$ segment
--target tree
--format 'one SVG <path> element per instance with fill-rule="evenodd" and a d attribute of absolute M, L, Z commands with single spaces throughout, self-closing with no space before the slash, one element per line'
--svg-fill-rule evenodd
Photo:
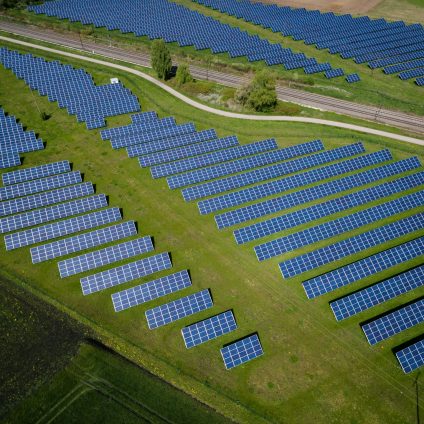
<path fill-rule="evenodd" d="M 275 79 L 266 69 L 256 74 L 252 81 L 247 85 L 240 88 L 235 95 L 235 100 L 244 106 L 259 112 L 268 112 L 275 108 L 277 101 Z"/>
<path fill-rule="evenodd" d="M 180 64 L 182 65 L 178 65 L 178 66 L 175 79 L 176 81 L 176 85 L 179 87 L 189 82 L 190 82 L 194 81 L 190 73 L 189 66 L 186 64 Z"/>
<path fill-rule="evenodd" d="M 156 71 L 157 75 L 160 79 L 166 80 L 168 78 L 172 68 L 172 62 L 170 53 L 163 39 L 153 40 L 151 51 L 151 62 L 152 68 Z"/>

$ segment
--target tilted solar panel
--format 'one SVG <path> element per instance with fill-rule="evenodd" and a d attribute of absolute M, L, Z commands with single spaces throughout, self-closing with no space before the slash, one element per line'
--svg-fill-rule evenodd
<path fill-rule="evenodd" d="M 254 334 L 254 335 L 244 338 L 238 341 L 228 345 L 221 349 L 221 353 L 225 366 L 227 370 L 235 367 L 251 360 L 264 354 L 258 335 Z"/>
<path fill-rule="evenodd" d="M 397 352 L 396 356 L 402 368 L 405 373 L 409 373 L 424 365 L 424 339 L 423 339 Z"/>
<path fill-rule="evenodd" d="M 3 169 L 17 166 L 21 165 L 21 161 L 20 157 L 18 153 L 8 153 L 6 154 L 0 154 L 0 169 Z"/>

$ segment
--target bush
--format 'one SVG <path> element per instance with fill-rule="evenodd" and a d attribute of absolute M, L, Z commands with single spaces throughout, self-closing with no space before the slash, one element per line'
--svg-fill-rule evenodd
<path fill-rule="evenodd" d="M 189 68 L 187 64 L 182 64 L 178 66 L 175 79 L 176 84 L 177 88 L 185 84 L 193 81 Z"/>
<path fill-rule="evenodd" d="M 157 75 L 160 79 L 166 80 L 169 76 L 172 68 L 172 62 L 170 53 L 163 40 L 161 39 L 159 40 L 154 40 L 152 44 L 151 51 L 151 62 L 152 68 L 156 71 Z"/>
<path fill-rule="evenodd" d="M 252 109 L 258 112 L 268 112 L 274 109 L 277 103 L 277 96 L 276 92 L 275 79 L 266 69 L 256 74 L 252 81 L 247 85 L 242 87 L 235 93 L 235 101 L 250 109 Z"/>

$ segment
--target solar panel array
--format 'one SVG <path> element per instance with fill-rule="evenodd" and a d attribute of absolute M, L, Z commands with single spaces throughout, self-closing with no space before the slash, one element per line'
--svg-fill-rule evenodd
<path fill-rule="evenodd" d="M 401 332 L 421 323 L 424 321 L 424 299 L 418 301 L 403 307 L 371 322 L 363 325 L 362 329 L 370 345 L 373 345 Z"/>
<path fill-rule="evenodd" d="M 67 277 L 103 266 L 139 255 L 155 250 L 150 236 L 143 237 L 133 240 L 108 247 L 58 262 L 58 267 L 61 278 Z"/>
<path fill-rule="evenodd" d="M 142 259 L 117 267 L 113 268 L 80 279 L 83 294 L 86 295 L 90 294 L 134 280 L 138 278 L 144 277 L 160 271 L 173 267 L 168 253 L 162 253 Z"/>
<path fill-rule="evenodd" d="M 147 302 L 184 289 L 191 286 L 191 279 L 186 269 L 182 271 L 178 272 L 125 290 L 112 294 L 112 301 L 114 306 L 115 312 L 118 312 Z"/>
<path fill-rule="evenodd" d="M 424 30 L 421 24 L 406 25 L 403 21 L 390 22 L 383 19 L 372 19 L 366 16 L 354 17 L 349 14 L 340 15 L 329 12 L 325 12 L 265 4 L 248 0 L 232 0 L 224 2 L 220 0 L 192 0 L 198 3 L 212 8 L 279 33 L 285 36 L 291 36 L 296 40 L 303 40 L 306 45 L 314 45 L 318 49 L 327 49 L 330 54 L 340 54 L 343 59 L 354 58 L 356 63 L 372 62 L 378 59 L 389 59 L 394 63 L 399 63 L 413 59 L 408 57 L 397 57 L 403 53 L 412 53 L 422 50 L 422 43 L 424 39 Z"/>
<path fill-rule="evenodd" d="M 420 367 L 424 365 L 424 339 L 423 339 L 401 350 L 396 353 L 397 358 L 402 368 L 405 373 L 409 373 Z"/>
<path fill-rule="evenodd" d="M 209 49 L 214 53 L 227 53 L 232 57 L 246 56 L 249 61 L 263 60 L 269 65 L 283 64 L 288 68 L 292 66 L 300 68 L 319 64 L 315 58 L 308 58 L 302 53 L 296 53 L 278 43 L 274 45 L 267 40 L 250 34 L 235 27 L 223 23 L 216 19 L 167 0 L 146 0 L 140 3 L 136 0 L 125 0 L 117 4 L 110 0 L 96 0 L 88 3 L 82 0 L 75 0 L 71 2 L 63 0 L 55 0 L 41 5 L 31 6 L 27 9 L 38 14 L 43 14 L 73 21 L 80 21 L 85 24 L 91 24 L 97 27 L 105 27 L 110 30 L 119 30 L 124 33 L 133 33 L 137 36 L 146 36 L 152 39 L 162 38 L 166 42 L 175 42 L 182 46 L 192 46 L 198 50 Z"/>
<path fill-rule="evenodd" d="M 154 329 L 194 314 L 212 307 L 213 303 L 209 290 L 207 289 L 178 299 L 173 301 L 145 311 L 145 313 L 149 329 Z"/>
<path fill-rule="evenodd" d="M 74 233 L 93 228 L 121 220 L 121 214 L 119 208 L 111 208 L 79 216 L 62 221 L 57 221 L 52 223 L 22 231 L 6 235 L 5 238 L 6 250 L 10 250 L 38 243 L 48 240 L 68 235 Z"/>
<path fill-rule="evenodd" d="M 64 65 L 57 61 L 50 62 L 29 54 L 24 54 L 1 47 L 0 52 L 0 63 L 15 74 L 18 78 L 23 79 L 30 88 L 37 91 L 42 95 L 46 95 L 50 101 L 57 101 L 61 108 L 66 108 L 70 115 L 76 115 L 78 122 L 85 122 L 88 129 L 98 128 L 105 126 L 105 117 L 141 110 L 137 98 L 120 83 L 97 86 L 90 75 L 81 69 L 75 69 L 69 65 Z"/>
<path fill-rule="evenodd" d="M 424 285 L 424 265 L 408 271 L 346 296 L 334 301 L 330 303 L 330 305 L 337 321 L 348 318 L 379 304 L 387 301 Z"/>
<path fill-rule="evenodd" d="M 221 349 L 221 353 L 226 369 L 230 369 L 240 365 L 253 359 L 263 354 L 263 350 L 258 336 L 255 333 L 254 335 L 244 338 L 238 341 L 228 345 Z"/>
<path fill-rule="evenodd" d="M 183 189 L 182 193 L 185 200 L 190 201 L 217 194 L 257 183 L 313 167 L 340 159 L 356 155 L 365 151 L 361 142 L 356 144 L 345 146 L 281 163 L 263 168 L 255 169 L 251 171 L 240 174 L 227 177 Z M 230 204 L 225 207 L 234 206 L 234 204 Z M 212 198 L 210 202 L 216 201 Z"/>
<path fill-rule="evenodd" d="M 32 259 L 32 263 L 38 263 L 91 248 L 127 237 L 135 235 L 137 232 L 134 221 L 129 221 L 86 233 L 81 234 L 68 238 L 63 239 L 31 248 L 30 252 Z"/>
<path fill-rule="evenodd" d="M 4 233 L 18 230 L 24 228 L 29 227 L 63 218 L 106 207 L 108 203 L 105 195 L 101 194 L 75 200 L 44 208 L 5 217 L 0 219 L 0 233 Z"/>
<path fill-rule="evenodd" d="M 37 138 L 34 131 L 25 131 L 22 124 L 17 122 L 16 117 L 6 115 L 5 111 L 0 106 L 0 169 L 4 169 L 21 165 L 20 153 L 30 152 L 44 149 L 44 145 L 42 140 Z M 8 184 L 5 180 L 3 184 Z"/>
<path fill-rule="evenodd" d="M 424 250 L 424 236 L 416 239 L 383 251 L 353 263 L 318 276 L 303 282 L 303 286 L 309 299 L 316 297 L 352 283 L 407 261 L 418 257 L 422 255 Z"/>
<path fill-rule="evenodd" d="M 302 273 L 335 261 L 350 255 L 360 252 L 369 248 L 397 238 L 407 234 L 412 233 L 423 228 L 424 222 L 424 213 L 420 213 L 371 230 L 358 235 L 293 258 L 280 263 L 280 269 L 284 278 L 289 278 Z"/>
<path fill-rule="evenodd" d="M 191 348 L 233 331 L 237 328 L 237 325 L 232 311 L 228 311 L 196 323 L 185 327 L 181 330 L 186 348 Z"/>
<path fill-rule="evenodd" d="M 241 244 L 307 223 L 312 222 L 315 220 L 365 204 L 424 184 L 424 172 L 421 172 L 365 189 L 318 204 L 257 223 L 235 230 L 234 235 L 237 243 Z"/>
<path fill-rule="evenodd" d="M 302 247 L 311 244 L 345 233 L 369 224 L 424 205 L 424 191 L 413 193 L 397 199 L 348 215 L 342 217 L 332 221 L 328 221 L 322 224 L 308 228 L 304 230 L 292 233 L 286 236 L 259 245 L 254 248 L 256 254 L 259 261 L 262 261 Z"/>
<path fill-rule="evenodd" d="M 22 183 L 28 181 L 47 177 L 58 174 L 67 173 L 71 171 L 71 169 L 69 161 L 60 161 L 39 166 L 3 173 L 2 176 L 3 184 L 8 185 Z"/>

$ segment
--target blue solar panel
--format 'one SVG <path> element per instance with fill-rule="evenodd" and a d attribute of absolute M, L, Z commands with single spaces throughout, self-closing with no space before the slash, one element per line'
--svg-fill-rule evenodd
<path fill-rule="evenodd" d="M 147 121 L 153 119 L 153 120 L 158 118 L 157 115 L 158 114 L 154 111 L 148 111 L 146 112 L 141 112 L 136 114 L 132 114 L 131 117 L 132 122 L 134 122 L 134 123 Z"/>
<path fill-rule="evenodd" d="M 408 271 L 344 297 L 330 303 L 330 305 L 337 321 L 340 321 L 354 315 L 408 292 L 424 285 L 424 266 L 422 266 Z"/>
<path fill-rule="evenodd" d="M 327 79 L 329 79 L 342 76 L 344 75 L 344 71 L 342 68 L 339 68 L 335 69 L 327 70 L 324 74 Z"/>
<path fill-rule="evenodd" d="M 152 166 L 151 171 L 153 177 L 157 178 L 179 172 L 180 169 L 185 170 L 192 169 L 191 163 L 196 158 L 201 159 L 197 155 L 218 151 L 222 149 L 232 150 L 234 149 L 227 149 L 239 144 L 236 136 L 231 136 L 227 137 L 221 138 L 172 149 L 161 152 L 153 153 L 139 158 L 140 165 L 144 167 L 148 166 Z M 204 155 L 205 157 L 209 157 L 209 155 Z M 175 169 L 179 171 L 174 171 Z"/>
<path fill-rule="evenodd" d="M 67 161 L 61 161 L 59 162 L 51 163 L 39 166 L 29 168 L 5 173 L 2 176 L 3 184 L 5 185 L 16 184 L 36 179 L 47 177 L 58 174 L 66 173 L 71 171 L 70 163 Z"/>
<path fill-rule="evenodd" d="M 168 185 L 172 189 L 190 185 L 228 175 L 279 162 L 295 157 L 322 150 L 323 146 L 321 140 L 316 140 L 311 142 L 259 154 L 223 163 L 196 170 L 179 175 L 172 176 L 167 179 Z M 293 161 L 282 164 L 278 169 L 284 167 L 284 173 L 292 172 L 292 169 L 296 170 L 300 167 Z M 298 159 L 303 169 L 306 161 L 309 165 L 315 160 L 319 163 L 323 163 L 318 159 L 311 156 L 306 158 Z M 265 168 L 264 170 L 271 172 L 279 166 Z M 247 173 L 242 176 L 248 179 Z M 253 150 L 251 154 L 255 153 Z"/>
<path fill-rule="evenodd" d="M 345 191 L 408 171 L 421 167 L 419 160 L 415 157 L 400 161 L 365 171 L 332 181 L 278 197 L 247 206 L 215 216 L 215 220 L 217 224 L 218 228 L 224 228 L 283 210 Z"/>
<path fill-rule="evenodd" d="M 38 243 L 96 227 L 121 220 L 120 208 L 111 208 L 79 216 L 62 221 L 59 221 L 22 231 L 6 235 L 5 240 L 6 250 L 10 250 Z"/>
<path fill-rule="evenodd" d="M 87 295 L 137 279 L 173 267 L 168 253 L 163 253 L 142 259 L 92 275 L 80 279 L 83 294 Z"/>
<path fill-rule="evenodd" d="M 348 83 L 352 83 L 359 82 L 360 80 L 360 78 L 358 74 L 354 73 L 346 76 L 346 80 Z"/>
<path fill-rule="evenodd" d="M 234 343 L 228 345 L 221 349 L 221 353 L 226 369 L 230 369 L 249 361 L 263 354 L 263 350 L 257 334 L 251 336 L 244 338 Z"/>
<path fill-rule="evenodd" d="M 145 313 L 149 329 L 154 329 L 207 309 L 213 307 L 213 302 L 209 290 L 206 289 L 201 291 L 178 299 L 173 301 L 148 310 Z"/>
<path fill-rule="evenodd" d="M 181 330 L 186 348 L 191 348 L 233 331 L 238 328 L 232 311 L 227 311 L 220 314 L 196 323 L 186 327 Z"/>
<path fill-rule="evenodd" d="M 112 294 L 112 301 L 114 306 L 115 312 L 118 312 L 147 302 L 181 290 L 192 285 L 189 274 L 187 270 L 182 271 L 178 272 L 125 290 Z"/>
<path fill-rule="evenodd" d="M 195 132 L 195 127 L 193 123 L 185 123 L 187 124 L 176 125 L 176 126 L 154 129 L 141 133 L 123 136 L 115 139 L 111 139 L 111 144 L 113 149 L 117 149 L 143 143 L 150 143 L 162 139 L 191 133 Z"/>
<path fill-rule="evenodd" d="M 234 235 L 237 243 L 241 244 L 285 230 L 295 227 L 299 225 L 312 222 L 320 218 L 327 216 L 380 199 L 424 184 L 424 172 L 419 173 L 407 176 L 394 181 L 388 182 L 337 198 L 283 215 L 242 228 L 235 230 Z"/>
<path fill-rule="evenodd" d="M 397 358 L 402 368 L 405 373 L 409 373 L 424 365 L 424 339 L 423 339 L 401 350 L 396 353 Z"/>
<path fill-rule="evenodd" d="M 100 194 L 85 198 L 79 199 L 64 203 L 15 215 L 13 215 L 0 219 L 0 233 L 4 233 L 9 232 L 63 218 L 70 216 L 79 214 L 93 210 L 102 208 L 107 206 L 107 199 L 104 194 Z"/>
<path fill-rule="evenodd" d="M 26 197 L 14 199 L 0 203 L 0 217 L 37 208 L 83 196 L 93 194 L 94 190 L 92 183 L 87 182 L 77 185 L 63 188 Z"/>
<path fill-rule="evenodd" d="M 74 236 L 31 248 L 30 251 L 32 259 L 32 263 L 38 263 L 87 249 L 135 235 L 137 232 L 134 221 L 128 221 L 104 228 Z"/>
<path fill-rule="evenodd" d="M 424 237 L 419 238 L 381 252 L 361 260 L 308 280 L 303 283 L 303 286 L 307 295 L 310 299 L 334 290 L 357 281 L 384 270 L 422 255 L 424 250 Z"/>
<path fill-rule="evenodd" d="M 262 198 L 317 182 L 346 173 L 389 160 L 391 156 L 390 152 L 386 151 L 380 151 L 337 163 L 329 165 L 298 174 L 262 184 L 242 190 L 226 194 L 199 202 L 198 206 L 201 214 L 205 214 L 224 209 Z M 328 195 L 328 194 L 322 192 L 321 196 Z M 317 190 L 323 190 L 319 186 Z"/>
<path fill-rule="evenodd" d="M 216 133 L 214 129 L 211 129 L 187 134 L 179 136 L 170 137 L 142 144 L 134 145 L 126 148 L 129 158 L 156 153 L 160 156 L 159 152 L 170 149 L 173 149 L 208 140 L 216 138 Z M 145 166 L 144 159 L 139 157 L 140 166 Z"/>
<path fill-rule="evenodd" d="M 424 299 L 422 299 L 383 316 L 366 324 L 362 325 L 362 329 L 370 345 L 373 345 L 423 322 L 424 320 Z"/>
<path fill-rule="evenodd" d="M 25 182 L 14 185 L 5 186 L 0 188 L 0 200 L 2 201 L 35 193 L 49 190 L 82 182 L 82 178 L 79 171 L 75 171 L 64 174 L 61 174 L 54 176 L 37 180 Z"/>
<path fill-rule="evenodd" d="M 4 169 L 6 168 L 13 167 L 21 165 L 21 162 L 20 157 L 18 153 L 10 153 L 4 155 L 0 154 L 0 169 Z"/>
<path fill-rule="evenodd" d="M 67 277 L 103 266 L 149 252 L 154 250 L 152 240 L 150 236 L 145 236 L 147 237 L 140 238 L 101 249 L 58 262 L 58 267 L 61 278 Z"/>
<path fill-rule="evenodd" d="M 186 201 L 194 200 L 256 183 L 309 168 L 326 163 L 358 154 L 365 151 L 361 142 L 355 144 L 346 146 L 323 152 L 275 165 L 228 177 L 187 188 L 182 191 L 183 196 Z"/>
<path fill-rule="evenodd" d="M 13 143 L 9 144 L 0 144 L 0 156 L 22 153 L 31 152 L 44 149 L 44 145 L 42 139 L 35 139 L 33 140 L 26 140 Z"/>
<path fill-rule="evenodd" d="M 361 227 L 383 219 L 424 205 L 424 191 L 421 192 L 413 193 L 397 199 L 348 215 L 342 217 L 332 221 L 328 221 L 319 225 L 311 227 L 301 231 L 291 233 L 288 235 L 254 247 L 259 262 L 271 258 L 307 245 L 312 244 Z"/>
<path fill-rule="evenodd" d="M 424 220 L 424 213 L 420 213 L 383 226 L 366 232 L 353 237 L 304 254 L 280 263 L 280 269 L 284 278 L 289 278 L 307 271 L 311 270 L 353 254 L 413 232 L 423 228 Z"/>
<path fill-rule="evenodd" d="M 151 169 L 152 176 L 155 178 L 177 174 L 182 172 L 189 171 L 206 166 L 239 158 L 275 149 L 277 148 L 277 144 L 274 138 L 253 143 L 239 146 L 228 149 L 222 150 L 204 155 L 192 157 L 175 162 L 170 163 L 157 166 Z M 227 137 L 232 138 L 236 141 L 237 137 Z M 168 185 L 170 181 L 168 180 Z"/>

